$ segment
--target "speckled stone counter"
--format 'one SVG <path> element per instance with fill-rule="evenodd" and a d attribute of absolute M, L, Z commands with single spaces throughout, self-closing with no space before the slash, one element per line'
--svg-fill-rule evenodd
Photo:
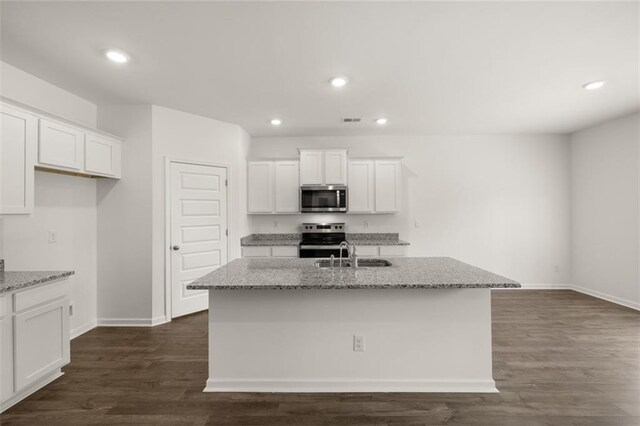
<path fill-rule="evenodd" d="M 275 290 L 294 289 L 366 289 L 389 288 L 399 289 L 406 288 L 517 288 L 521 285 L 514 281 L 451 258 L 441 257 L 418 257 L 414 258 L 391 258 L 392 267 L 319 269 L 314 266 L 315 259 L 253 259 L 247 258 L 237 259 L 189 284 L 187 289 L 228 290 L 244 289 L 249 290 L 271 289 Z"/>
<path fill-rule="evenodd" d="M 241 238 L 241 246 L 295 246 L 299 245 L 301 239 L 301 235 L 297 233 L 291 233 L 289 234 L 254 234 Z"/>
<path fill-rule="evenodd" d="M 40 285 L 48 282 L 67 277 L 74 274 L 74 271 L 4 271 L 0 273 L 0 294 L 26 289 L 30 287 Z"/>
<path fill-rule="evenodd" d="M 241 238 L 241 246 L 297 246 L 301 240 L 301 234 L 295 233 L 289 234 L 254 234 Z M 384 245 L 409 245 L 409 243 L 399 239 L 398 233 L 347 233 L 346 236 L 347 241 L 356 245 L 373 245 L 377 246 Z"/>

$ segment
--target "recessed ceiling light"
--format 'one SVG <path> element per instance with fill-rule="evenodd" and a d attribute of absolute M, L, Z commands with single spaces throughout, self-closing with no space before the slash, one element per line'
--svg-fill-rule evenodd
<path fill-rule="evenodd" d="M 127 54 L 122 51 L 118 50 L 110 49 L 106 51 L 105 52 L 105 56 L 110 60 L 113 62 L 120 64 L 127 63 L 130 59 L 130 58 Z"/>
<path fill-rule="evenodd" d="M 599 89 L 604 86 L 605 82 L 604 80 L 599 80 L 595 81 L 589 82 L 583 85 L 583 88 L 587 90 L 594 90 Z"/>
<path fill-rule="evenodd" d="M 282 124 L 282 120 L 275 118 L 271 120 L 270 119 L 270 123 L 274 126 L 278 126 Z"/>
<path fill-rule="evenodd" d="M 339 88 L 344 86 L 348 83 L 348 79 L 345 77 L 337 76 L 339 77 L 334 77 L 329 80 L 332 86 Z"/>
<path fill-rule="evenodd" d="M 375 123 L 379 125 L 383 125 L 387 124 L 388 120 L 387 118 L 379 118 L 375 120 Z"/>

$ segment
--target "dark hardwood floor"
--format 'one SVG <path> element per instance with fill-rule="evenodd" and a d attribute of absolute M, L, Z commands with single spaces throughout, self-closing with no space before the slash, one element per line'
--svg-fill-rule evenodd
<path fill-rule="evenodd" d="M 507 290 L 493 292 L 494 377 L 501 392 L 496 394 L 214 394 L 201 392 L 207 377 L 206 313 L 191 315 L 156 328 L 98 328 L 72 341 L 72 360 L 63 377 L 0 415 L 1 425 L 81 425 L 98 424 L 203 425 L 207 424 L 262 425 L 272 424 L 285 425 L 415 425 L 430 424 L 465 425 L 598 425 L 640 425 L 640 312 L 570 291 L 536 291 Z"/>

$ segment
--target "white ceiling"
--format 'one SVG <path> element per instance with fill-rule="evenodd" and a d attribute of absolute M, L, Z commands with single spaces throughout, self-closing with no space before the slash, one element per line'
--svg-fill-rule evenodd
<path fill-rule="evenodd" d="M 419 133 L 567 133 L 639 108 L 639 15 L 637 2 L 491 2 L 408 3 L 388 2 L 288 2 L 217 2 L 6 2 L 2 2 L 2 60 L 99 104 L 122 103 L 152 103 L 239 124 L 253 135 L 323 135 Z M 130 53 L 134 60 L 126 66 L 110 65 L 101 54 L 106 47 L 118 47 Z M 349 85 L 341 90 L 333 89 L 326 81 L 337 74 L 349 77 Z M 604 89 L 591 92 L 581 89 L 582 83 L 599 79 L 608 80 Z M 341 117 L 363 117 L 362 124 L 341 124 Z M 383 116 L 390 118 L 387 127 L 376 126 L 372 119 Z M 277 129 L 267 122 L 276 116 L 285 122 Z"/>

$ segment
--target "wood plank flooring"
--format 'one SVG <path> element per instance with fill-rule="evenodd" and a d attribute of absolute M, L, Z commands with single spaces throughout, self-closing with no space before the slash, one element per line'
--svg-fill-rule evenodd
<path fill-rule="evenodd" d="M 542 291 L 502 290 L 493 292 L 494 376 L 501 394 L 216 394 L 202 392 L 207 375 L 207 313 L 194 314 L 155 328 L 98 328 L 72 341 L 72 360 L 63 377 L 0 415 L 1 425 L 102 425 L 106 424 L 197 425 L 511 425 L 517 426 L 540 425 L 640 425 L 640 312 L 571 291 Z"/>

